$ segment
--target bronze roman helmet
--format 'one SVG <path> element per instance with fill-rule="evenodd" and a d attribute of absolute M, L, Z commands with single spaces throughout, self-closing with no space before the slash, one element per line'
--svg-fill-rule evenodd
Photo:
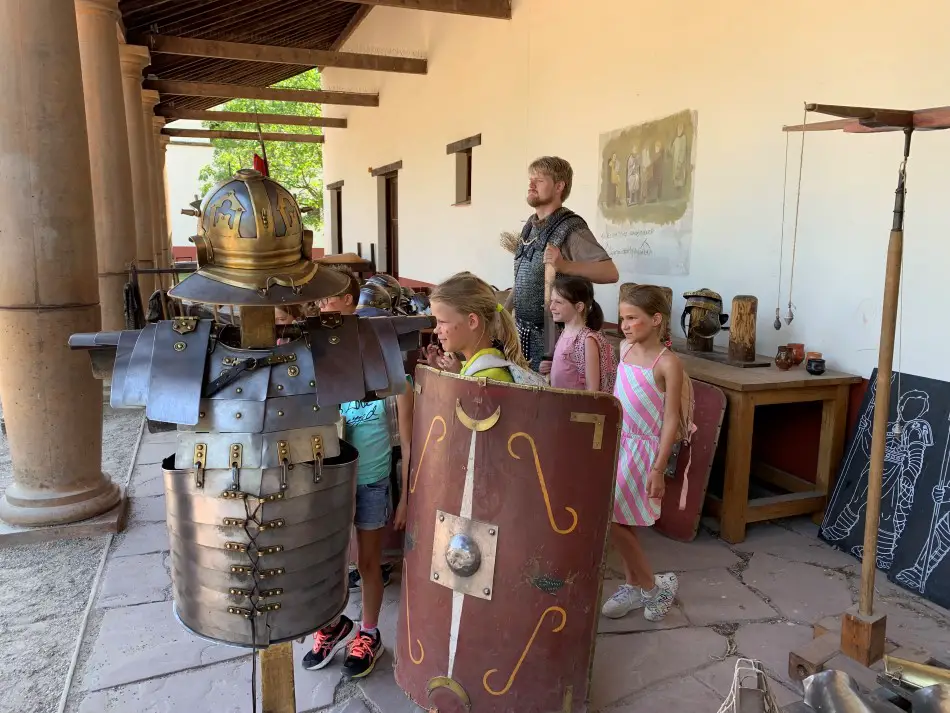
<path fill-rule="evenodd" d="M 255 306 L 308 303 L 337 294 L 346 287 L 346 278 L 337 271 L 323 268 L 311 260 L 312 232 L 304 229 L 299 206 L 291 193 L 277 182 L 253 169 L 241 169 L 230 179 L 218 183 L 206 194 L 199 207 L 199 233 L 191 238 L 197 249 L 198 270 L 170 291 L 171 296 L 182 300 L 223 305 Z"/>

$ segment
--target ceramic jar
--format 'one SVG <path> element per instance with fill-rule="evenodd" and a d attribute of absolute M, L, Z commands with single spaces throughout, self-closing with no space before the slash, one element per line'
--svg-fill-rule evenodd
<path fill-rule="evenodd" d="M 823 374 L 826 370 L 825 360 L 822 358 L 811 358 L 806 363 L 806 371 L 815 376 Z"/>
<path fill-rule="evenodd" d="M 805 361 L 805 346 L 801 343 L 790 343 L 787 345 L 792 357 L 792 365 L 797 366 L 801 364 Z"/>
<path fill-rule="evenodd" d="M 774 362 L 776 367 L 783 371 L 789 370 L 793 364 L 793 355 L 787 345 L 783 345 L 778 347 L 778 348 Z"/>

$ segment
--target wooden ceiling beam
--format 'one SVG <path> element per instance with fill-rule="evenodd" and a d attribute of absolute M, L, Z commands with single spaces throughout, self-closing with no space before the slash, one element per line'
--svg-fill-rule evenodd
<path fill-rule="evenodd" d="M 324 136 L 313 134 L 295 134 L 264 132 L 260 134 L 256 132 L 246 131 L 179 129 L 163 128 L 162 133 L 170 137 L 177 138 L 235 139 L 240 140 L 258 141 L 262 139 L 266 141 L 301 143 L 324 143 Z"/>
<path fill-rule="evenodd" d="M 317 127 L 334 128 L 347 128 L 347 122 L 346 118 L 333 118 L 318 116 L 309 116 L 242 112 L 181 109 L 159 106 L 156 111 L 157 114 L 171 120 L 185 119 L 189 120 L 230 122 L 269 125 L 283 125 Z"/>
<path fill-rule="evenodd" d="M 148 37 L 148 47 L 152 53 L 180 55 L 196 57 L 296 65 L 330 67 L 361 70 L 419 74 L 427 74 L 427 61 L 423 59 L 287 47 L 283 47 L 167 36 L 153 34 Z"/>
<path fill-rule="evenodd" d="M 379 95 L 375 94 L 348 92 L 261 87 L 231 84 L 179 81 L 171 80 L 146 80 L 143 85 L 145 89 L 155 90 L 164 95 L 172 95 L 220 98 L 224 100 L 238 98 L 356 106 L 375 107 L 379 106 Z"/>
<path fill-rule="evenodd" d="M 344 0 L 348 2 L 376 6 L 380 6 L 448 13 L 499 19 L 511 19 L 511 0 Z"/>

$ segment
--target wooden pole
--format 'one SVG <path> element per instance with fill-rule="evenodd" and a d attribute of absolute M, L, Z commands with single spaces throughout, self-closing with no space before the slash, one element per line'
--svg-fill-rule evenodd
<path fill-rule="evenodd" d="M 873 608 L 877 545 L 881 503 L 884 460 L 890 404 L 891 380 L 899 300 L 903 244 L 903 228 L 906 169 L 906 163 L 909 156 L 912 129 L 906 129 L 905 134 L 904 159 L 900 168 L 887 254 L 877 375 L 866 507 L 861 587 L 858 607 L 847 611 L 842 618 L 841 646 L 844 653 L 868 667 L 882 658 L 885 640 L 886 616 L 874 613 Z"/>
<path fill-rule="evenodd" d="M 739 295 L 734 297 L 732 305 L 730 333 L 728 345 L 728 357 L 730 361 L 743 362 L 750 362 L 755 360 L 756 354 L 756 325 L 758 301 L 756 297 L 747 295 Z"/>
<path fill-rule="evenodd" d="M 280 644 L 272 645 L 260 651 L 262 694 L 262 713 L 296 713 L 293 648 L 292 641 Z"/>

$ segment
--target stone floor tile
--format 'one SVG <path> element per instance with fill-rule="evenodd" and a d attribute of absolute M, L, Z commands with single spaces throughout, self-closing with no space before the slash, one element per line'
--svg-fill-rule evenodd
<path fill-rule="evenodd" d="M 670 539 L 650 528 L 641 528 L 638 534 L 651 565 L 656 572 L 679 572 L 715 568 L 727 568 L 736 564 L 739 559 L 724 542 L 701 531 L 693 542 L 685 543 Z M 623 572 L 619 556 L 612 550 L 612 555 L 608 561 L 611 567 Z"/>
<path fill-rule="evenodd" d="M 748 553 L 766 554 L 790 561 L 813 564 L 824 567 L 836 568 L 847 567 L 855 564 L 855 558 L 824 543 L 816 537 L 808 537 L 778 525 L 767 523 L 752 524 L 748 529 L 745 541 L 734 546 L 736 550 Z"/>
<path fill-rule="evenodd" d="M 168 551 L 169 547 L 168 531 L 165 523 L 150 523 L 138 524 L 132 523 L 124 533 L 117 535 L 110 557 L 120 557 Z"/>
<path fill-rule="evenodd" d="M 632 612 L 626 616 L 619 619 L 612 619 L 603 616 L 599 617 L 598 633 L 632 633 L 644 631 L 656 631 L 690 626 L 688 621 L 680 606 L 675 605 L 661 622 L 650 622 L 645 619 L 642 609 Z M 604 582 L 602 603 L 616 592 L 623 580 L 612 580 Z"/>
<path fill-rule="evenodd" d="M 351 698 L 330 710 L 330 713 L 369 713 L 369 709 L 367 709 L 364 703 L 358 698 Z"/>
<path fill-rule="evenodd" d="M 591 699 L 591 710 L 597 710 L 626 698 L 660 681 L 686 673 L 709 663 L 712 657 L 722 655 L 726 647 L 726 639 L 707 628 L 693 628 L 615 636 L 598 636 L 594 660 Z"/>
<path fill-rule="evenodd" d="M 302 660 L 312 646 L 312 636 L 307 636 L 303 645 L 294 641 L 295 677 L 295 692 L 298 711 L 307 711 L 323 708 L 333 703 L 335 691 L 341 679 L 341 668 L 344 656 L 343 652 L 338 652 L 333 662 L 323 669 L 312 671 L 306 670 L 302 664 Z"/>
<path fill-rule="evenodd" d="M 134 497 L 152 497 L 164 494 L 164 475 L 160 467 L 154 464 L 135 466 L 131 475 L 129 493 Z"/>
<path fill-rule="evenodd" d="M 781 519 L 781 525 L 806 537 L 811 538 L 817 538 L 820 528 L 818 524 L 811 521 L 811 516 L 802 516 L 798 517 Z"/>
<path fill-rule="evenodd" d="M 786 560 L 760 553 L 753 556 L 747 568 L 742 575 L 743 581 L 769 598 L 772 604 L 786 617 L 794 621 L 811 624 L 826 616 L 839 614 L 851 606 L 852 596 L 846 577 L 840 573 L 815 566 Z"/>
<path fill-rule="evenodd" d="M 130 503 L 130 522 L 135 523 L 166 522 L 166 514 L 165 497 L 162 493 L 161 495 L 149 497 L 132 497 Z"/>
<path fill-rule="evenodd" d="M 693 624 L 702 626 L 717 622 L 734 622 L 767 619 L 777 617 L 776 611 L 728 571 L 724 569 L 716 569 L 682 573 L 679 577 L 678 599 L 688 620 Z"/>
<path fill-rule="evenodd" d="M 735 639 L 740 655 L 744 657 L 759 660 L 766 668 L 772 677 L 798 690 L 799 685 L 788 677 L 788 657 L 790 652 L 812 640 L 813 636 L 811 627 L 786 622 L 760 623 L 744 625 L 735 633 Z"/>
<path fill-rule="evenodd" d="M 151 554 L 110 558 L 105 568 L 96 605 L 100 608 L 135 605 L 144 603 L 166 601 L 166 592 L 171 586 L 170 576 L 164 565 L 165 553 L 153 553 Z"/>
<path fill-rule="evenodd" d="M 630 701 L 608 710 L 603 713 L 657 713 L 661 712 L 678 713 L 690 711 L 712 711 L 720 704 L 722 700 L 696 679 L 687 676 L 657 686 L 632 697 Z"/>
<path fill-rule="evenodd" d="M 186 631 L 175 619 L 170 601 L 106 610 L 86 664 L 81 686 L 82 690 L 93 691 L 132 683 L 205 665 L 247 656 L 246 650 L 212 643 L 201 639 Z"/>
<path fill-rule="evenodd" d="M 228 662 L 223 664 L 182 671 L 172 675 L 131 684 L 87 694 L 79 707 L 79 713 L 168 713 L 172 711 L 195 712 L 213 711 L 217 713 L 247 713 L 251 706 L 250 678 L 251 674 L 251 658 L 245 655 L 243 659 Z"/>
<path fill-rule="evenodd" d="M 167 457 L 175 452 L 175 444 L 168 442 L 155 442 L 149 443 L 143 441 L 140 445 L 139 449 L 136 455 L 135 464 L 137 466 L 153 464 L 160 464 Z"/>
<path fill-rule="evenodd" d="M 695 678 L 714 691 L 723 699 L 728 696 L 734 680 L 735 668 L 738 657 L 730 657 L 724 661 L 716 663 L 693 674 Z M 767 675 L 769 682 L 769 687 L 780 707 L 801 699 L 801 695 L 792 691 L 780 682 Z M 745 684 L 747 687 L 751 685 L 751 681 Z"/>
<path fill-rule="evenodd" d="M 886 637 L 901 646 L 925 649 L 933 658 L 950 663 L 950 628 L 942 618 L 935 615 L 928 615 L 909 607 L 898 601 L 878 599 L 874 603 L 874 611 L 887 614 Z"/>
<path fill-rule="evenodd" d="M 370 703 L 386 713 L 423 713 L 423 709 L 416 706 L 396 684 L 393 671 L 393 658 L 390 651 L 386 650 L 377 662 L 374 672 L 364 679 L 359 680 L 357 684 L 365 697 Z"/>

